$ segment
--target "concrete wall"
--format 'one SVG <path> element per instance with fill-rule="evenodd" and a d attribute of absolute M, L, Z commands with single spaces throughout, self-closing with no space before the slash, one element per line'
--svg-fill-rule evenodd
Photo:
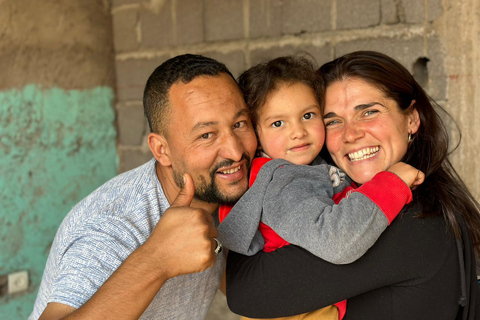
<path fill-rule="evenodd" d="M 454 165 L 476 198 L 480 200 L 480 169 L 476 161 L 480 151 L 480 131 L 474 128 L 480 121 L 479 101 L 480 95 L 479 79 L 480 27 L 480 0 L 455 1 L 450 0 L 205 0 L 111 0 L 113 21 L 118 100 L 116 106 L 118 115 L 120 170 L 124 171 L 139 165 L 151 157 L 145 140 L 148 130 L 142 107 L 142 91 L 147 78 L 155 67 L 170 57 L 187 52 L 203 54 L 224 62 L 236 76 L 249 67 L 261 61 L 301 51 L 309 52 L 321 64 L 349 52 L 359 50 L 376 50 L 394 57 L 407 67 L 423 85 L 427 92 L 455 118 L 463 134 L 463 141 L 452 157 Z M 219 295 L 208 319 L 237 319 L 226 310 L 223 296 Z M 454 145 L 459 137 L 452 121 L 448 121 Z"/>
<path fill-rule="evenodd" d="M 26 292 L 0 297 L 0 319 L 26 319 L 31 311 L 53 237 L 65 214 L 82 198 L 118 172 L 115 128 L 113 47 L 110 10 L 108 2 L 97 0 L 71 0 L 67 1 L 47 0 L 1 0 L 0 5 L 0 224 L 0 276 L 20 270 L 28 270 L 30 277 L 29 288 Z"/>
<path fill-rule="evenodd" d="M 405 65 L 423 84 L 428 93 L 452 114 L 462 131 L 464 139 L 452 156 L 453 163 L 475 196 L 480 200 L 480 170 L 474 161 L 480 150 L 480 132 L 473 127 L 480 119 L 477 105 L 480 94 L 478 69 L 479 65 L 479 1 L 429 0 L 420 1 L 412 0 L 297 0 L 293 1 L 267 0 L 112 0 L 112 10 L 115 46 L 115 58 L 117 75 L 120 170 L 126 170 L 136 166 L 150 157 L 145 137 L 148 132 L 141 105 L 142 90 L 148 76 L 158 64 L 175 55 L 188 52 L 204 54 L 223 61 L 236 76 L 253 64 L 278 56 L 304 51 L 309 53 L 321 64 L 346 53 L 362 49 L 380 51 L 392 56 Z M 428 61 L 425 68 L 413 69 L 417 61 Z M 458 139 L 453 124 L 448 122 L 455 143 Z"/>
<path fill-rule="evenodd" d="M 145 137 L 148 132 L 141 102 L 143 88 L 148 76 L 156 66 L 172 56 L 187 52 L 204 54 L 225 62 L 236 76 L 249 67 L 263 60 L 300 51 L 307 51 L 321 64 L 350 51 L 365 49 L 381 51 L 398 59 L 421 80 L 427 91 L 453 115 L 463 133 L 462 145 L 452 154 L 453 163 L 475 196 L 480 199 L 479 169 L 475 162 L 480 151 L 480 132 L 474 128 L 480 119 L 477 103 L 480 98 L 479 77 L 480 0 L 282 0 L 72 0 L 68 1 L 0 0 L 0 9 L 0 147 L 0 276 L 18 270 L 28 270 L 32 279 L 27 293 L 0 297 L 0 314 L 7 319 L 24 319 L 31 309 L 51 242 L 58 225 L 72 205 L 118 171 L 125 171 L 142 163 L 151 157 Z M 220 295 L 208 319 L 238 318 L 225 311 L 224 298 Z M 416 61 L 428 61 L 425 68 L 415 68 Z M 459 139 L 453 125 L 449 122 L 453 139 Z"/>

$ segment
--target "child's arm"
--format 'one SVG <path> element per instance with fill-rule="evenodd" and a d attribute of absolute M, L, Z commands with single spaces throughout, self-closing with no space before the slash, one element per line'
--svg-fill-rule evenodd
<path fill-rule="evenodd" d="M 382 172 L 378 174 L 370 181 L 352 192 L 348 199 L 344 199 L 336 206 L 332 199 L 334 195 L 330 180 L 329 170 L 330 166 L 297 166 L 286 163 L 280 168 L 275 168 L 263 198 L 263 210 L 262 221 L 273 229 L 283 238 L 290 243 L 298 245 L 327 261 L 338 264 L 350 263 L 358 259 L 373 245 L 380 235 L 401 210 L 403 206 L 411 201 L 412 195 L 408 185 L 398 176 L 389 172 Z M 418 170 L 414 169 L 410 170 L 405 165 L 397 167 L 395 172 L 403 176 L 411 184 L 411 176 L 416 177 Z"/>
<path fill-rule="evenodd" d="M 259 227 L 263 203 L 263 193 L 259 189 L 257 184 L 252 190 L 249 189 L 237 202 L 235 205 L 221 205 L 219 208 L 219 218 L 220 224 L 218 227 L 218 238 L 223 245 L 230 250 L 250 256 L 255 254 L 264 248 L 265 243 L 264 238 L 258 229 Z M 250 169 L 249 186 L 251 187 L 263 165 L 272 159 L 262 158 L 254 158 Z"/>

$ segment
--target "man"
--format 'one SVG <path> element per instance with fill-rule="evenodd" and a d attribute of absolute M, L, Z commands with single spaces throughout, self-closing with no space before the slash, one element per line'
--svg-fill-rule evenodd
<path fill-rule="evenodd" d="M 247 190 L 249 165 L 256 148 L 256 139 L 243 97 L 233 77 L 223 64 L 211 59 L 195 55 L 183 55 L 168 60 L 156 69 L 148 80 L 144 94 L 144 107 L 151 131 L 147 141 L 154 157 L 150 162 L 114 178 L 98 189 L 72 209 L 60 227 L 52 247 L 33 312 L 29 319 L 139 319 L 203 319 L 219 285 L 225 264 L 224 254 L 214 254 L 218 250 L 217 233 L 212 215 L 219 203 L 233 203 Z"/>

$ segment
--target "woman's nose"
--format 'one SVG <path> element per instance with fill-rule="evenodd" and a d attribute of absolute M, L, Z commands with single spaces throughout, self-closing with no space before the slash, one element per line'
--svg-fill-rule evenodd
<path fill-rule="evenodd" d="M 364 131 L 363 130 L 358 124 L 354 123 L 346 123 L 344 128 L 343 137 L 346 142 L 352 142 L 360 138 L 364 135 Z"/>

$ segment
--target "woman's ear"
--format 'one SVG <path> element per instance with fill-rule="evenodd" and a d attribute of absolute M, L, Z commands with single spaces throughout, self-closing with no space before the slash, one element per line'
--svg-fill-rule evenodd
<path fill-rule="evenodd" d="M 414 104 L 417 102 L 413 99 L 408 109 L 410 110 L 410 111 L 407 117 L 408 119 L 408 132 L 411 134 L 415 134 L 418 130 L 420 126 L 420 119 L 418 111 L 415 107 Z"/>
<path fill-rule="evenodd" d="M 171 159 L 169 155 L 170 154 L 168 146 L 168 143 L 166 139 L 163 135 L 155 133 L 150 133 L 148 136 L 148 144 L 151 151 L 156 160 L 163 166 L 166 167 L 171 166 Z"/>

